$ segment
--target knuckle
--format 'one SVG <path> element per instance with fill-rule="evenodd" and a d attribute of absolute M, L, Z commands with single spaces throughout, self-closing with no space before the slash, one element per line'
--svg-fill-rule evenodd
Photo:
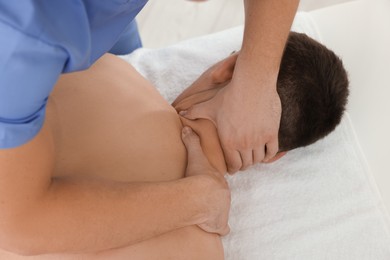
<path fill-rule="evenodd" d="M 223 143 L 222 146 L 225 151 L 229 151 L 230 152 L 235 150 L 235 146 L 231 143 L 230 142 L 228 143 Z"/>
<path fill-rule="evenodd" d="M 247 140 L 244 140 L 237 145 L 238 150 L 243 151 L 251 148 L 253 144 L 254 143 Z"/>
<path fill-rule="evenodd" d="M 271 133 L 265 133 L 267 134 L 263 134 L 261 139 L 262 141 L 263 146 L 267 141 L 274 139 L 273 138 L 273 134 Z"/>
<path fill-rule="evenodd" d="M 234 149 L 234 148 L 236 145 L 234 138 L 228 137 L 226 137 L 222 139 L 222 141 L 224 145 L 227 149 Z"/>

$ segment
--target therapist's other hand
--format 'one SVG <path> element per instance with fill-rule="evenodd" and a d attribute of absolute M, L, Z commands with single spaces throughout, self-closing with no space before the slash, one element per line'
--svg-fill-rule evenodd
<path fill-rule="evenodd" d="M 181 114 L 188 119 L 206 118 L 214 122 L 217 128 L 222 147 L 227 165 L 228 172 L 232 174 L 240 170 L 244 170 L 255 163 L 266 162 L 275 156 L 278 151 L 278 133 L 281 115 L 281 104 L 279 96 L 276 90 L 276 82 L 277 76 L 271 77 L 265 74 L 263 76 L 258 73 L 255 77 L 251 79 L 252 74 L 244 75 L 240 74 L 234 76 L 228 84 L 223 88 L 211 99 L 205 102 L 197 104 Z"/>
<path fill-rule="evenodd" d="M 205 178 L 205 184 L 202 188 L 207 200 L 203 201 L 207 210 L 205 216 L 201 218 L 203 220 L 197 225 L 203 230 L 210 233 L 216 233 L 220 235 L 227 235 L 230 231 L 228 224 L 228 218 L 231 199 L 229 187 L 224 177 L 211 165 L 203 152 L 199 138 L 195 132 L 189 127 L 187 126 L 182 129 L 182 139 L 187 149 L 188 157 L 186 173 L 186 177 L 195 176 L 201 176 Z"/>

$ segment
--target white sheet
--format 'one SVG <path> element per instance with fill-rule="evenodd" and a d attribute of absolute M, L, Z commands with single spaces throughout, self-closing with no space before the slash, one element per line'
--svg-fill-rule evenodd
<path fill-rule="evenodd" d="M 232 206 L 230 219 L 231 233 L 223 239 L 226 259 L 237 260 L 246 259 L 250 260 L 265 259 L 361 259 L 386 260 L 390 259 L 390 239 L 389 224 L 380 195 L 369 171 L 347 114 L 341 124 L 331 135 L 311 146 L 292 151 L 279 161 L 269 165 L 258 165 L 244 172 L 228 178 L 232 193 Z M 152 81 L 166 99 L 170 102 L 203 71 L 212 64 L 228 55 L 234 50 L 240 49 L 242 34 L 242 26 L 222 32 L 183 42 L 166 48 L 153 50 L 141 49 L 132 54 L 123 58 L 133 64 L 144 76 Z M 314 38 L 320 39 L 315 24 L 308 13 L 301 13 L 297 17 L 292 30 L 304 32 Z"/>

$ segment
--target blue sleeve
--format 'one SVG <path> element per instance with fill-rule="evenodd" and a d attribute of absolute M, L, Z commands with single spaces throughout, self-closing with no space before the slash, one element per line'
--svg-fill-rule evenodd
<path fill-rule="evenodd" d="M 25 143 L 31 139 L 38 133 L 42 126 L 44 121 L 45 108 L 48 97 L 51 91 L 63 69 L 67 59 L 67 53 L 59 47 L 51 45 L 33 36 L 29 36 L 3 21 L 0 21 L 0 35 L 2 35 L 0 42 L 0 149 L 16 147 Z"/>
<path fill-rule="evenodd" d="M 109 52 L 116 55 L 124 55 L 128 54 L 137 49 L 142 47 L 142 41 L 139 32 L 136 20 L 133 20 L 126 28 L 122 33 L 121 36 L 114 46 L 113 46 Z"/>
<path fill-rule="evenodd" d="M 0 149 L 15 147 L 24 144 L 33 138 L 42 127 L 47 99 L 60 74 L 86 69 L 113 46 L 129 23 L 147 2 L 147 0 L 29 0 L 0 0 Z"/>

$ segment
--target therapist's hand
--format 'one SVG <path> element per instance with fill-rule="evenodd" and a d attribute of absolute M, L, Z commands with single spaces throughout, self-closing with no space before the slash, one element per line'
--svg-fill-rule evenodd
<path fill-rule="evenodd" d="M 276 90 L 276 85 L 277 75 L 271 75 L 257 71 L 252 73 L 239 73 L 235 71 L 232 79 L 228 85 L 220 90 L 215 97 L 207 101 L 194 106 L 187 110 L 183 116 L 189 119 L 206 118 L 212 121 L 216 125 L 227 165 L 228 171 L 231 175 L 239 170 L 243 170 L 256 163 L 268 161 L 275 156 L 278 150 L 278 135 L 281 113 L 281 104 L 279 96 Z"/>
<path fill-rule="evenodd" d="M 192 129 L 188 127 L 184 127 L 182 131 L 182 140 L 186 147 L 188 155 L 188 159 L 186 173 L 186 177 L 196 176 L 203 177 L 205 181 L 202 187 L 202 194 L 199 194 L 204 205 L 205 213 L 198 225 L 203 230 L 210 233 L 216 233 L 220 235 L 225 235 L 229 233 L 230 229 L 228 225 L 228 216 L 230 208 L 230 202 L 231 200 L 229 187 L 223 175 L 221 174 L 211 165 L 203 152 L 199 138 L 196 133 L 192 131 Z"/>

